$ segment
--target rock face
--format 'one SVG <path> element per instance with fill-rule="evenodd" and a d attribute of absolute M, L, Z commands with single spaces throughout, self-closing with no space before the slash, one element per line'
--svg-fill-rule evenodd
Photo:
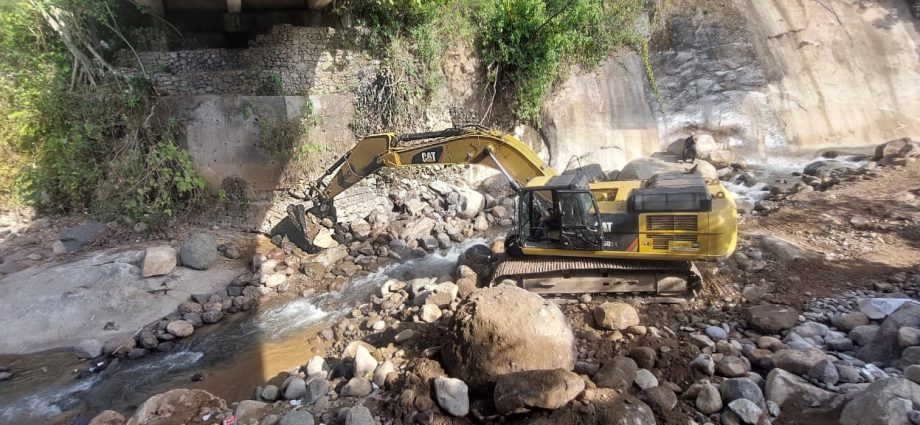
<path fill-rule="evenodd" d="M 799 313 L 794 309 L 788 306 L 769 304 L 765 304 L 749 308 L 747 314 L 747 318 L 749 325 L 759 330 L 770 333 L 774 333 L 792 328 L 795 324 Z"/>
<path fill-rule="evenodd" d="M 633 307 L 628 304 L 616 302 L 610 302 L 599 305 L 595 308 L 593 314 L 594 319 L 597 325 L 603 329 L 616 330 L 624 330 L 630 326 L 634 326 L 639 325 L 640 321 L 637 311 Z"/>
<path fill-rule="evenodd" d="M 889 361 L 897 357 L 900 352 L 898 336 L 898 330 L 902 327 L 920 327 L 920 305 L 912 303 L 905 303 L 897 310 L 885 319 L 879 328 L 871 342 L 858 351 L 857 357 L 864 361 L 870 362 L 883 361 Z"/>
<path fill-rule="evenodd" d="M 540 370 L 516 372 L 499 376 L 496 382 L 494 393 L 494 403 L 499 413 L 505 414 L 531 408 L 556 409 L 566 405 L 585 389 L 585 383 L 577 374 L 561 369 L 553 370 Z"/>
<path fill-rule="evenodd" d="M 176 389 L 151 397 L 142 404 L 128 421 L 127 425 L 159 425 L 165 418 L 169 418 L 170 423 L 193 423 L 200 420 L 199 412 L 204 408 L 209 408 L 213 410 L 227 410 L 226 402 L 205 391 L 200 390 Z"/>
<path fill-rule="evenodd" d="M 872 383 L 867 389 L 857 396 L 844 407 L 840 419 L 842 425 L 906 425 L 911 423 L 908 419 L 908 413 L 916 406 L 920 405 L 920 385 L 905 379 L 897 378 L 887 378 Z"/>
<path fill-rule="evenodd" d="M 442 353 L 445 366 L 450 375 L 460 378 L 474 389 L 494 381 L 500 375 L 517 371 L 561 368 L 569 371 L 575 366 L 574 335 L 565 317 L 558 307 L 538 295 L 517 287 L 503 285 L 496 287 L 477 290 L 466 300 L 459 305 L 456 313 L 448 328 L 448 337 Z"/>
<path fill-rule="evenodd" d="M 159 246 L 157 247 L 150 247 L 146 249 L 143 265 L 142 272 L 143 277 L 165 275 L 171 272 L 176 265 L 176 250 L 169 246 Z"/>

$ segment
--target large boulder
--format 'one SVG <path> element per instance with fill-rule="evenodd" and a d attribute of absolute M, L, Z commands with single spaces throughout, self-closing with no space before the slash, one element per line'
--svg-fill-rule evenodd
<path fill-rule="evenodd" d="M 833 175 L 838 175 L 856 169 L 856 165 L 853 163 L 835 160 L 818 160 L 806 165 L 803 171 L 803 175 L 813 176 L 823 178 L 829 177 Z"/>
<path fill-rule="evenodd" d="M 920 156 L 920 143 L 914 141 L 910 138 L 901 138 L 882 143 L 876 147 L 875 152 L 874 159 L 879 160 L 885 158 L 915 157 Z"/>
<path fill-rule="evenodd" d="M 208 269 L 217 260 L 217 244 L 214 236 L 207 233 L 194 233 L 182 243 L 180 250 L 180 258 L 184 266 L 200 270 Z"/>
<path fill-rule="evenodd" d="M 609 388 L 624 391 L 628 390 L 632 385 L 636 378 L 638 370 L 638 366 L 634 360 L 630 358 L 621 356 L 617 356 L 604 364 L 592 378 L 598 387 Z"/>
<path fill-rule="evenodd" d="M 700 158 L 707 156 L 711 152 L 719 150 L 719 146 L 710 134 L 698 134 L 693 136 L 695 136 L 697 153 Z M 667 152 L 678 157 L 682 155 L 686 137 L 682 137 L 668 144 Z"/>
<path fill-rule="evenodd" d="M 465 219 L 472 219 L 481 213 L 485 206 L 485 197 L 480 192 L 467 188 L 455 187 L 454 189 L 458 194 L 460 198 L 459 204 L 460 208 L 458 215 Z"/>
<path fill-rule="evenodd" d="M 765 304 L 752 307 L 748 309 L 747 314 L 748 324 L 758 330 L 770 333 L 775 333 L 792 328 L 796 323 L 799 313 L 794 309 L 788 306 L 771 304 Z"/>
<path fill-rule="evenodd" d="M 445 366 L 451 376 L 463 379 L 473 390 L 480 390 L 501 375 L 518 371 L 560 368 L 566 370 L 572 370 L 575 362 L 574 335 L 564 315 L 556 305 L 535 294 L 514 286 L 503 285 L 478 290 L 459 305 L 447 331 L 447 340 L 442 353 Z"/>
<path fill-rule="evenodd" d="M 227 410 L 226 402 L 206 391 L 193 389 L 175 389 L 164 393 L 152 396 L 139 407 L 128 421 L 126 425 L 159 425 L 165 423 L 194 423 L 200 420 L 199 412 L 206 408 L 215 411 Z"/>
<path fill-rule="evenodd" d="M 899 329 L 906 326 L 913 327 L 920 327 L 920 304 L 909 303 L 905 303 L 893 313 L 886 318 L 879 328 L 871 342 L 858 351 L 857 356 L 860 359 L 867 362 L 885 362 L 893 360 L 899 356 L 901 349 L 899 345 L 898 334 Z"/>
<path fill-rule="evenodd" d="M 776 352 L 772 355 L 771 360 L 776 368 L 782 369 L 798 375 L 803 375 L 809 372 L 813 367 L 827 358 L 827 355 L 820 349 L 813 348 L 804 350 L 792 349 L 783 349 Z"/>
<path fill-rule="evenodd" d="M 634 396 L 626 394 L 619 394 L 613 390 L 608 389 L 586 390 L 586 400 L 590 407 L 591 414 L 586 414 L 584 405 L 569 404 L 562 408 L 554 411 L 547 416 L 539 415 L 522 416 L 516 420 L 512 415 L 510 424 L 543 425 L 577 424 L 582 425 L 656 425 L 656 420 L 653 411 L 647 404 Z M 589 391 L 592 395 L 588 396 Z"/>
<path fill-rule="evenodd" d="M 837 393 L 825 390 L 809 383 L 800 377 L 778 368 L 773 370 L 767 375 L 764 393 L 766 400 L 773 402 L 781 407 L 787 403 L 791 403 L 801 408 L 824 407 L 831 408 L 839 405 L 842 400 Z"/>
<path fill-rule="evenodd" d="M 906 425 L 911 424 L 907 414 L 917 406 L 920 406 L 920 385 L 903 378 L 886 378 L 874 382 L 864 391 L 858 395 L 844 407 L 840 417 L 841 425 Z"/>
<path fill-rule="evenodd" d="M 497 378 L 494 394 L 494 403 L 499 413 L 505 414 L 531 408 L 556 409 L 566 405 L 585 389 L 585 383 L 580 376 L 572 372 L 560 369 L 552 370 L 537 370 L 517 372 L 502 375 Z"/>
<path fill-rule="evenodd" d="M 617 180 L 646 180 L 655 174 L 667 172 L 687 172 L 693 169 L 706 179 L 718 180 L 718 173 L 714 166 L 704 160 L 698 160 L 694 163 L 686 163 L 670 162 L 657 158 L 638 158 L 631 161 L 621 170 L 617 177 Z"/>
<path fill-rule="evenodd" d="M 461 417 L 466 416 L 469 412 L 469 405 L 468 386 L 461 380 L 453 378 L 437 377 L 434 381 L 434 387 L 438 405 L 448 413 L 452 415 Z"/>

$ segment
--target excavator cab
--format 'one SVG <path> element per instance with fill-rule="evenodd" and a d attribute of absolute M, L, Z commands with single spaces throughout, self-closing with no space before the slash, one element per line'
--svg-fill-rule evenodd
<path fill-rule="evenodd" d="M 603 236 L 600 224 L 599 210 L 594 196 L 588 187 L 586 178 L 580 174 L 553 177 L 543 185 L 523 188 L 520 193 L 518 206 L 519 210 L 518 231 L 520 241 L 524 247 L 555 249 L 602 250 Z"/>

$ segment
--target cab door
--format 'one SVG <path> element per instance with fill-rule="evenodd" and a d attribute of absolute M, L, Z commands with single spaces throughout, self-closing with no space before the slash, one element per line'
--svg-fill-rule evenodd
<path fill-rule="evenodd" d="M 567 249 L 602 250 L 602 233 L 600 227 L 599 210 L 593 195 L 590 191 L 559 190 L 555 192 L 555 206 L 561 214 L 561 234 L 560 243 Z"/>

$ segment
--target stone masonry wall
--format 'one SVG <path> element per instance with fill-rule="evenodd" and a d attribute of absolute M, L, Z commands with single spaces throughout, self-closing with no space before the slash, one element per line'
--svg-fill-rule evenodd
<path fill-rule="evenodd" d="M 331 28 L 303 27 L 280 25 L 267 34 L 258 35 L 248 49 L 205 49 L 174 51 L 157 51 L 139 52 L 140 62 L 146 70 L 158 93 L 163 96 L 216 94 L 221 95 L 318 95 L 344 91 L 351 85 L 358 70 L 375 64 L 370 59 L 355 51 L 338 49 L 337 46 L 344 35 Z M 129 52 L 121 52 L 117 63 L 126 68 L 137 68 L 137 59 Z"/>

